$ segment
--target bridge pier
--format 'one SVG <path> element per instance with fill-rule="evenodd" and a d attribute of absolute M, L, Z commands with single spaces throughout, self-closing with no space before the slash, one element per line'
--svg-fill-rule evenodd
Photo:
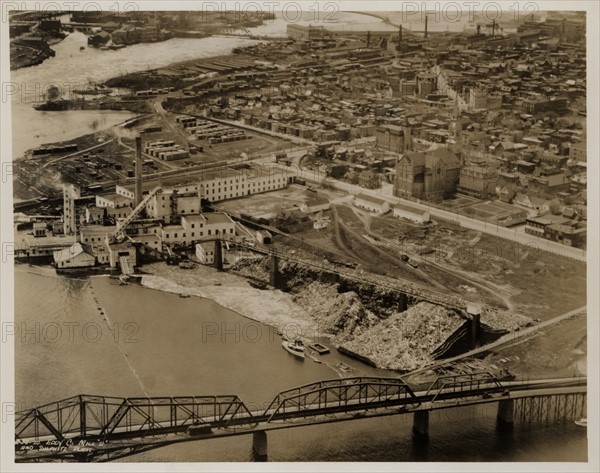
<path fill-rule="evenodd" d="M 413 426 L 412 430 L 413 436 L 413 440 L 419 443 L 427 443 L 429 436 L 429 411 L 415 411 L 413 419 Z"/>
<path fill-rule="evenodd" d="M 223 262 L 222 249 L 221 242 L 218 238 L 214 243 L 214 265 L 218 272 L 223 270 Z"/>
<path fill-rule="evenodd" d="M 399 308 L 400 312 L 403 312 L 407 310 L 408 308 L 408 298 L 406 293 L 400 293 Z"/>
<path fill-rule="evenodd" d="M 267 433 L 264 431 L 257 431 L 252 433 L 252 457 L 255 462 L 263 462 L 267 461 Z"/>
<path fill-rule="evenodd" d="M 273 288 L 278 289 L 280 288 L 280 282 L 281 276 L 278 269 L 279 257 L 275 255 L 271 255 L 270 266 L 269 283 Z"/>
<path fill-rule="evenodd" d="M 498 405 L 497 418 L 497 426 L 499 430 L 504 431 L 508 431 L 512 430 L 514 423 L 514 399 L 506 399 L 499 401 Z"/>
<path fill-rule="evenodd" d="M 471 314 L 470 327 L 470 345 L 471 349 L 475 349 L 479 345 L 480 339 L 480 314 L 478 313 L 476 314 Z"/>

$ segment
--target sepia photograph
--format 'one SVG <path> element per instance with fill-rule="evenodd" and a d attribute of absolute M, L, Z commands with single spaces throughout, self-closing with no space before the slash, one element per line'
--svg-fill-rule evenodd
<path fill-rule="evenodd" d="M 113 471 L 301 471 L 463 471 L 598 471 L 598 130 L 598 4 L 593 2 L 319 2 L 2 2 L 2 239 L 1 471 L 84 471 L 86 464 L 110 462 Z"/>

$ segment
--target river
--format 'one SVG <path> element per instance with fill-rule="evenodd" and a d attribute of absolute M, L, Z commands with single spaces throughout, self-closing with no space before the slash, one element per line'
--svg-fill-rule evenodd
<path fill-rule="evenodd" d="M 17 407 L 26 408 L 82 393 L 116 396 L 159 396 L 237 394 L 251 408 L 263 408 L 280 390 L 318 380 L 336 378 L 337 374 L 328 367 L 308 360 L 298 361 L 282 349 L 280 338 L 267 326 L 247 319 L 207 299 L 197 297 L 181 298 L 174 294 L 133 285 L 121 286 L 108 277 L 68 278 L 56 275 L 52 268 L 17 265 L 15 271 L 15 319 L 17 324 L 15 378 Z M 277 461 L 585 461 L 587 448 L 586 431 L 572 424 L 531 428 L 517 425 L 511 435 L 498 433 L 495 427 L 496 405 L 482 407 L 444 410 L 432 413 L 430 420 L 430 441 L 428 447 L 414 448 L 411 439 L 412 416 L 398 416 L 278 431 L 269 434 L 269 460 Z M 132 457 L 125 461 L 249 461 L 251 437 L 236 437 L 164 447 Z M 337 354 L 323 356 L 343 361 L 357 369 L 357 374 L 378 375 L 379 371 Z"/>

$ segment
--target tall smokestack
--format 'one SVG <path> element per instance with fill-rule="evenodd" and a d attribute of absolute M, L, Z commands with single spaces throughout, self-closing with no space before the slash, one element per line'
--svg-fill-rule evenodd
<path fill-rule="evenodd" d="M 402 41 L 402 33 L 403 33 L 402 29 L 402 25 L 400 25 L 399 28 L 399 37 L 398 42 L 401 43 Z"/>
<path fill-rule="evenodd" d="M 424 37 L 427 38 L 428 36 L 428 17 L 429 16 L 425 15 L 425 26 Z"/>
<path fill-rule="evenodd" d="M 142 140 L 140 135 L 135 138 L 136 150 L 135 175 L 135 206 L 139 205 L 142 200 Z"/>

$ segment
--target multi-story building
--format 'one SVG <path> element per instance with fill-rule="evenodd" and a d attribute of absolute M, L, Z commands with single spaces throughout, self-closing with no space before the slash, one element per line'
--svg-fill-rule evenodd
<path fill-rule="evenodd" d="M 276 168 L 253 166 L 246 169 L 234 171 L 235 170 L 228 170 L 209 175 L 203 177 L 200 184 L 202 198 L 213 202 L 246 196 L 249 195 L 281 189 L 287 187 L 289 179 L 285 172 Z"/>
<path fill-rule="evenodd" d="M 417 75 L 416 80 L 416 93 L 418 98 L 423 99 L 427 99 L 427 96 L 434 93 L 437 89 L 437 75 L 433 74 L 426 73 L 422 73 Z"/>
<path fill-rule="evenodd" d="M 412 148 L 412 139 L 411 128 L 402 126 L 392 125 L 384 125 L 376 128 L 376 143 L 377 147 L 398 153 L 403 153 Z"/>
<path fill-rule="evenodd" d="M 523 101 L 523 107 L 526 113 L 533 114 L 552 111 L 557 112 L 565 111 L 568 107 L 568 99 L 561 97 L 553 99 L 555 100 L 541 98 L 537 98 L 527 99 Z"/>
<path fill-rule="evenodd" d="M 468 162 L 460 169 L 459 181 L 457 189 L 458 192 L 480 198 L 486 198 L 493 195 L 498 182 L 497 168 L 486 162 Z"/>
<path fill-rule="evenodd" d="M 287 24 L 287 36 L 293 39 L 304 40 L 312 41 L 324 38 L 327 34 L 327 30 L 322 26 L 316 26 L 310 25 L 306 26 L 293 24 Z"/>
<path fill-rule="evenodd" d="M 158 26 L 144 26 L 142 27 L 127 26 L 120 28 L 113 31 L 111 37 L 114 44 L 131 44 L 158 41 L 161 37 L 161 32 Z"/>
<path fill-rule="evenodd" d="M 358 177 L 360 186 L 366 188 L 370 189 L 374 189 L 380 187 L 381 183 L 381 175 L 370 170 L 366 170 L 361 172 Z"/>
<path fill-rule="evenodd" d="M 64 233 L 66 235 L 71 235 L 77 233 L 77 223 L 76 225 L 77 210 L 75 200 L 80 198 L 81 196 L 79 187 L 72 184 L 63 185 L 63 211 Z"/>
<path fill-rule="evenodd" d="M 487 91 L 480 88 L 473 87 L 469 89 L 469 100 L 468 105 L 470 110 L 476 110 L 485 109 L 487 104 Z"/>
<path fill-rule="evenodd" d="M 214 264 L 215 248 L 215 242 L 204 242 L 196 244 L 196 257 L 198 261 L 204 264 Z"/>
<path fill-rule="evenodd" d="M 394 188 L 394 195 L 401 197 L 415 198 L 429 200 L 439 200 L 456 192 L 459 180 L 461 165 L 460 160 L 446 148 L 438 148 L 432 151 L 422 152 L 408 152 L 400 158 L 396 166 L 396 178 Z"/>
<path fill-rule="evenodd" d="M 587 161 L 587 157 L 586 140 L 570 144 L 569 154 L 569 158 L 577 162 L 582 161 Z"/>
<path fill-rule="evenodd" d="M 587 230 L 585 222 L 575 222 L 568 218 L 561 215 L 556 215 L 548 214 L 543 216 L 528 218 L 526 222 L 525 232 L 539 237 L 559 242 L 566 245 L 575 247 L 584 248 L 586 244 L 586 240 Z"/>
<path fill-rule="evenodd" d="M 229 239 L 235 237 L 235 222 L 226 214 L 217 212 L 182 217 L 180 223 L 176 225 L 164 225 L 159 231 L 159 235 L 163 243 L 168 244 L 179 244 L 185 246 L 204 240 L 209 240 L 217 238 Z"/>
<path fill-rule="evenodd" d="M 191 215 L 198 215 L 201 211 L 201 205 L 200 194 L 198 190 L 180 191 L 178 187 L 171 189 L 165 189 L 151 198 L 146 207 L 146 211 L 149 218 L 167 221 L 171 222 L 180 216 Z"/>

